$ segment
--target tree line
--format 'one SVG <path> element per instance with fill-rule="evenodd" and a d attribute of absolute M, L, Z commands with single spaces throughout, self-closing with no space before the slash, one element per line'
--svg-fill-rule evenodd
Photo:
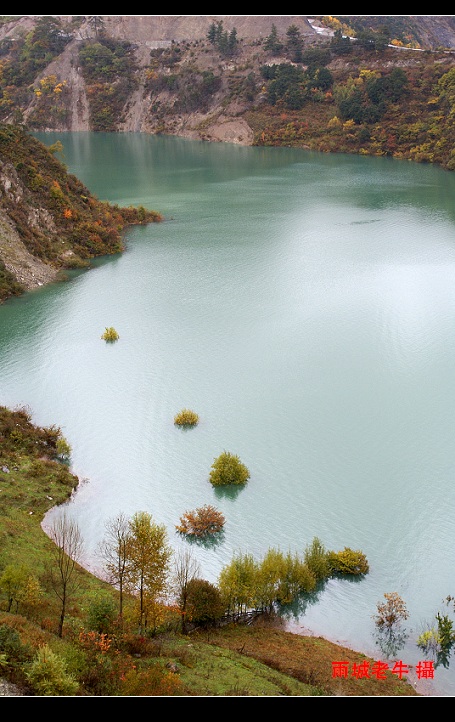
<path fill-rule="evenodd" d="M 181 631 L 185 633 L 189 626 L 206 626 L 220 624 L 225 619 L 240 619 L 247 613 L 274 615 L 279 612 L 280 606 L 290 604 L 300 595 L 311 593 L 317 586 L 333 576 L 362 576 L 369 572 L 368 561 L 362 552 L 346 548 L 338 552 L 327 550 L 319 539 L 314 538 L 301 555 L 271 548 L 260 561 L 248 553 L 235 555 L 231 562 L 221 570 L 217 585 L 205 580 L 190 547 L 175 551 L 171 547 L 166 527 L 156 522 L 150 513 L 141 511 L 128 518 L 122 513 L 107 521 L 104 536 L 98 550 L 104 579 L 118 591 L 118 606 L 104 603 L 102 624 L 97 622 L 97 632 L 105 632 L 114 627 L 133 626 L 139 634 L 155 634 L 162 625 L 168 609 L 176 610 L 180 618 Z M 59 600 L 60 610 L 58 634 L 61 638 L 69 604 L 78 588 L 79 580 L 77 571 L 83 557 L 84 545 L 78 525 L 64 512 L 57 517 L 48 533 L 54 544 L 53 561 L 47 567 L 45 581 Z M 36 602 L 40 593 L 40 582 L 26 566 L 7 565 L 0 576 L 0 590 L 7 599 L 7 610 L 16 612 Z"/>

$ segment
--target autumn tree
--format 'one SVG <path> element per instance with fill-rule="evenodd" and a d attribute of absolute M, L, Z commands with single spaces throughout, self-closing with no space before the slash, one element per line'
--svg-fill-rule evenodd
<path fill-rule="evenodd" d="M 385 602 L 377 604 L 377 613 L 374 617 L 376 626 L 380 628 L 391 629 L 400 626 L 409 616 L 405 602 L 396 592 L 384 594 Z"/>
<path fill-rule="evenodd" d="M 187 627 L 189 587 L 190 583 L 193 579 L 197 578 L 200 572 L 200 568 L 198 563 L 194 558 L 191 549 L 185 549 L 178 552 L 174 564 L 174 588 L 181 617 L 181 625 L 182 633 L 186 634 Z"/>
<path fill-rule="evenodd" d="M 58 636 L 63 637 L 63 627 L 68 605 L 72 596 L 79 588 L 78 565 L 81 559 L 83 551 L 83 541 L 78 525 L 63 512 L 60 516 L 55 519 L 49 531 L 49 536 L 55 545 L 52 552 L 53 562 L 48 566 L 47 577 L 51 587 L 61 603 L 61 608 L 58 629 Z"/>
<path fill-rule="evenodd" d="M 450 662 L 450 658 L 455 645 L 455 625 L 453 619 L 450 618 L 447 609 L 442 612 L 438 611 L 435 616 L 436 625 L 430 624 L 427 629 L 420 634 L 417 640 L 417 645 L 424 653 L 433 657 L 435 661 L 435 668 L 441 665 L 448 669 Z M 448 608 L 452 607 L 452 612 L 455 608 L 454 602 L 454 598 L 450 595 L 443 600 L 443 604 Z"/>
<path fill-rule="evenodd" d="M 407 620 L 409 615 L 405 602 L 396 592 L 384 594 L 385 602 L 378 602 L 377 607 L 377 613 L 373 617 L 377 631 L 377 642 L 386 658 L 392 658 L 404 644 L 408 635 L 402 623 Z"/>
<path fill-rule="evenodd" d="M 187 511 L 180 517 L 180 522 L 176 527 L 177 532 L 184 535 L 192 537 L 201 538 L 220 533 L 223 529 L 225 522 L 225 516 L 213 506 L 207 504 L 202 507 L 200 507 L 193 511 Z"/>
<path fill-rule="evenodd" d="M 41 590 L 39 582 L 30 569 L 25 565 L 13 565 L 11 564 L 6 566 L 0 576 L 0 591 L 7 597 L 7 611 L 11 612 L 14 604 L 14 610 L 17 614 L 20 605 L 27 606 L 32 606 L 37 603 L 41 595 Z"/>
<path fill-rule="evenodd" d="M 231 615 L 239 615 L 256 607 L 258 565 L 251 554 L 235 554 L 230 563 L 223 568 L 220 573 L 218 579 L 218 586 L 222 595 L 226 609 Z"/>
<path fill-rule="evenodd" d="M 325 548 L 321 541 L 316 537 L 314 537 L 310 545 L 307 546 L 304 552 L 304 560 L 310 570 L 318 582 L 326 579 L 332 575 L 332 569 L 329 562 L 329 553 Z"/>
<path fill-rule="evenodd" d="M 199 418 L 198 414 L 190 409 L 184 408 L 174 416 L 174 424 L 178 426 L 189 427 L 195 426 L 199 423 Z"/>
<path fill-rule="evenodd" d="M 128 569 L 126 580 L 128 591 L 137 596 L 139 601 L 139 626 L 142 634 L 147 625 L 148 617 L 163 596 L 166 590 L 172 552 L 167 540 L 167 533 L 165 525 L 156 524 L 148 512 L 136 512 L 129 522 L 129 535 L 127 547 Z"/>
<path fill-rule="evenodd" d="M 255 583 L 256 607 L 270 614 L 274 613 L 277 604 L 288 604 L 293 602 L 300 594 L 312 591 L 316 585 L 315 577 L 305 562 L 296 554 L 289 552 L 285 554 L 279 550 L 271 548 L 267 552 L 262 560 L 257 565 L 256 579 Z"/>
<path fill-rule="evenodd" d="M 104 562 L 104 568 L 107 574 L 107 581 L 119 589 L 119 616 L 120 622 L 123 618 L 123 611 L 124 591 L 129 565 L 128 549 L 131 532 L 129 523 L 127 518 L 122 512 L 118 516 L 107 521 L 105 526 L 106 530 L 106 534 L 101 543 L 99 550 Z"/>

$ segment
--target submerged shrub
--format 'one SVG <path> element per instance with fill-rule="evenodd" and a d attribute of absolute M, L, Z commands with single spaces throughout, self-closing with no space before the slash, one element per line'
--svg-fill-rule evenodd
<path fill-rule="evenodd" d="M 102 334 L 101 339 L 106 341 L 109 342 L 113 342 L 119 339 L 119 335 L 115 328 L 111 327 L 106 327 L 104 333 Z"/>
<path fill-rule="evenodd" d="M 183 408 L 179 413 L 175 415 L 174 420 L 174 424 L 180 426 L 193 426 L 197 425 L 199 418 L 197 413 L 189 409 Z"/>
<path fill-rule="evenodd" d="M 224 515 L 211 505 L 206 505 L 193 511 L 188 511 L 184 513 L 180 519 L 180 524 L 176 525 L 176 529 L 179 533 L 190 536 L 202 538 L 212 534 L 218 533 L 223 529 L 225 522 Z"/>
<path fill-rule="evenodd" d="M 368 573 L 369 569 L 369 565 L 365 555 L 359 551 L 355 551 L 346 547 L 342 551 L 336 552 L 330 552 L 328 556 L 328 561 L 333 573 L 335 574 L 350 575 L 363 575 Z"/>
<path fill-rule="evenodd" d="M 238 456 L 224 450 L 214 461 L 211 468 L 209 479 L 213 486 L 230 485 L 242 485 L 246 483 L 250 476 L 249 470 L 240 460 Z"/>

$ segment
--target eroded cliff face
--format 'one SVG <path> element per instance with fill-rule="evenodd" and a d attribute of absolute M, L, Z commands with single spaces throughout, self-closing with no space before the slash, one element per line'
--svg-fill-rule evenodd
<path fill-rule="evenodd" d="M 72 39 L 60 56 L 50 63 L 36 80 L 35 85 L 44 77 L 55 75 L 59 82 L 64 82 L 68 98 L 68 112 L 62 120 L 50 119 L 48 129 L 38 125 L 40 130 L 79 131 L 92 130 L 88 92 L 79 61 L 79 50 L 82 43 L 88 39 L 94 40 L 101 31 L 107 37 L 133 44 L 137 67 L 134 84 L 114 130 L 122 132 L 168 133 L 195 139 L 249 145 L 253 144 L 254 132 L 242 116 L 248 108 L 246 102 L 230 98 L 229 84 L 234 76 L 247 75 L 253 66 L 258 73 L 259 42 L 269 36 L 274 25 L 280 38 L 284 38 L 291 25 L 296 27 L 306 43 L 317 43 L 321 36 L 321 24 L 309 16 L 268 16 L 186 15 L 182 16 L 120 15 L 116 16 L 96 16 L 96 24 L 87 16 L 57 16 L 70 31 Z M 224 86 L 219 94 L 213 98 L 210 109 L 205 112 L 173 112 L 171 95 L 164 90 L 153 95 L 147 89 L 147 75 L 150 71 L 151 51 L 158 48 L 170 48 L 173 42 L 189 47 L 181 66 L 188 67 L 193 63 L 201 72 L 211 71 L 223 78 Z M 408 16 L 418 27 L 421 36 L 430 47 L 441 45 L 455 48 L 455 22 L 451 16 Z M 231 32 L 234 28 L 240 41 L 241 55 L 233 62 L 223 60 L 207 41 L 207 34 L 213 23 L 222 22 L 224 31 Z M 29 33 L 39 16 L 19 16 L 6 24 L 0 25 L 0 40 L 16 39 Z M 31 120 L 38 101 L 34 97 L 23 111 L 25 125 Z M 167 109 L 165 119 L 158 117 L 152 108 L 160 106 Z M 267 58 L 272 62 L 284 62 L 285 58 Z M 15 123 L 13 112 L 6 122 Z"/>
<path fill-rule="evenodd" d="M 279 34 L 283 36 L 290 25 L 295 25 L 303 36 L 315 35 L 315 32 L 308 20 L 307 16 L 262 16 L 192 15 L 176 16 L 124 15 L 122 16 L 101 16 L 104 31 L 108 36 L 121 40 L 126 40 L 138 44 L 149 44 L 168 41 L 168 42 L 195 41 L 206 37 L 212 23 L 222 21 L 224 29 L 228 32 L 235 28 L 239 38 L 250 39 L 266 38 L 270 33 L 274 24 Z M 81 34 L 91 31 L 84 25 L 81 29 Z"/>
<path fill-rule="evenodd" d="M 210 27 L 213 23 L 222 21 L 224 29 L 229 32 L 235 28 L 239 39 L 246 41 L 246 46 L 269 35 L 274 24 L 279 35 L 284 37 L 290 25 L 295 25 L 303 37 L 316 37 L 316 33 L 306 16 L 211 16 L 195 15 L 185 16 L 100 16 L 99 26 L 107 37 L 132 43 L 135 48 L 135 58 L 138 68 L 137 76 L 138 86 L 131 94 L 118 127 L 120 132 L 142 132 L 153 133 L 157 131 L 157 121 L 150 112 L 151 99 L 145 88 L 145 73 L 150 64 L 150 50 L 162 47 L 168 47 L 174 42 L 205 40 Z M 69 94 L 69 121 L 60 127 L 51 126 L 47 130 L 91 131 L 89 107 L 86 84 L 78 60 L 78 52 L 81 42 L 89 38 L 96 39 L 97 28 L 86 17 L 62 54 L 48 65 L 40 77 L 55 75 L 60 81 L 64 81 Z M 245 107 L 234 104 L 226 107 L 220 95 L 220 106 L 211 109 L 210 113 L 190 113 L 172 118 L 172 133 L 190 138 L 249 145 L 253 143 L 253 130 L 238 115 Z M 34 16 L 23 16 L 0 27 L 0 39 L 21 37 L 34 27 Z M 198 59 L 198 67 L 208 69 L 221 65 L 219 55 L 204 52 Z M 33 100 L 24 112 L 24 122 L 27 123 L 37 103 Z M 57 16 L 67 23 L 74 21 L 74 16 Z M 248 63 L 248 49 L 245 58 Z"/>
<path fill-rule="evenodd" d="M 0 161 L 0 258 L 3 262 L 5 267 L 26 290 L 31 290 L 56 279 L 58 275 L 58 271 L 30 253 L 21 239 L 14 223 L 3 207 L 2 199 L 7 197 L 15 204 L 20 204 L 26 211 L 29 225 L 42 233 L 55 232 L 54 222 L 51 215 L 42 207 L 28 203 L 25 198 L 24 188 L 12 164 Z"/>

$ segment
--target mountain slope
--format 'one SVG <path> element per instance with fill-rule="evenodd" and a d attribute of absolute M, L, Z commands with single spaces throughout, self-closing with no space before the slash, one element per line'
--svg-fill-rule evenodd
<path fill-rule="evenodd" d="M 146 223 L 162 220 L 159 213 L 141 208 L 120 208 L 97 200 L 79 180 L 67 172 L 62 163 L 56 159 L 51 151 L 20 128 L 0 124 L 0 301 L 58 278 L 65 269 L 87 267 L 94 256 L 121 252 L 123 248 L 122 229 L 131 224 Z"/>

